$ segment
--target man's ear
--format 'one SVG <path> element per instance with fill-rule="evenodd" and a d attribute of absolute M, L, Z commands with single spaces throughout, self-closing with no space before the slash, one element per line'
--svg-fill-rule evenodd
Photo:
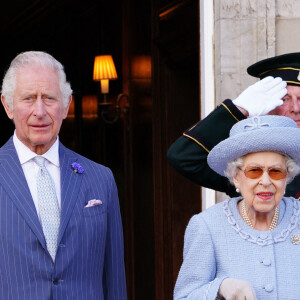
<path fill-rule="evenodd" d="M 69 98 L 67 106 L 64 108 L 63 119 L 65 119 L 67 117 L 69 109 L 69 107 L 71 103 L 73 98 L 71 94 L 71 96 Z"/>
<path fill-rule="evenodd" d="M 3 105 L 9 119 L 13 119 L 14 118 L 13 111 L 8 105 L 4 96 L 2 95 L 1 97 L 1 101 Z"/>

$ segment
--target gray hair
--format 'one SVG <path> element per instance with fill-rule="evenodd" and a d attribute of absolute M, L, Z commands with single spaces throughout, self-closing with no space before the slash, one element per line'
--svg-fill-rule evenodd
<path fill-rule="evenodd" d="M 227 177 L 230 182 L 230 183 L 234 185 L 233 181 L 233 177 L 235 177 L 239 169 L 240 168 L 241 168 L 243 164 L 244 156 L 238 158 L 233 161 L 228 163 L 227 166 L 226 170 L 224 172 L 225 176 Z M 294 177 L 300 173 L 300 166 L 298 165 L 297 165 L 296 161 L 288 156 L 284 155 L 287 169 L 288 173 L 287 183 L 290 183 L 294 178 Z"/>
<path fill-rule="evenodd" d="M 38 51 L 28 51 L 18 54 L 12 61 L 8 69 L 5 74 L 3 79 L 2 86 L 1 95 L 4 96 L 7 104 L 13 110 L 13 97 L 16 87 L 16 76 L 19 69 L 25 66 L 30 65 L 39 65 L 43 67 L 49 67 L 58 72 L 59 79 L 59 83 L 62 96 L 62 101 L 65 108 L 68 104 L 69 98 L 72 94 L 72 90 L 69 82 L 66 81 L 66 76 L 63 65 L 52 56 L 46 52 Z"/>

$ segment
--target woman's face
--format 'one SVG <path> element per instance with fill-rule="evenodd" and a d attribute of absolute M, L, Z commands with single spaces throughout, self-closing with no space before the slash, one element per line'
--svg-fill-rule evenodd
<path fill-rule="evenodd" d="M 255 214 L 268 214 L 272 215 L 276 206 L 279 204 L 284 194 L 287 181 L 287 177 L 277 180 L 273 179 L 269 176 L 268 171 L 271 168 L 280 168 L 286 170 L 286 161 L 284 156 L 278 153 L 272 152 L 256 152 L 244 156 L 243 164 L 237 174 L 233 179 L 235 185 L 240 191 L 250 212 L 250 211 Z M 261 177 L 254 179 L 246 177 L 244 170 L 249 167 L 260 167 L 264 171 Z"/>

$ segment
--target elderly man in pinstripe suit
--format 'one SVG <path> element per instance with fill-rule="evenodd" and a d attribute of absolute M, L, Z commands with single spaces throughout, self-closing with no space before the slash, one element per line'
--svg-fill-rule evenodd
<path fill-rule="evenodd" d="M 40 299 L 90 299 L 126 299 L 126 288 L 123 253 L 123 237 L 117 190 L 113 176 L 110 170 L 64 147 L 59 141 L 58 136 L 62 121 L 66 118 L 71 99 L 72 90 L 66 79 L 63 67 L 57 60 L 45 52 L 30 51 L 19 54 L 12 62 L 3 79 L 1 100 L 8 116 L 15 124 L 15 133 L 0 150 L 0 299 Z"/>

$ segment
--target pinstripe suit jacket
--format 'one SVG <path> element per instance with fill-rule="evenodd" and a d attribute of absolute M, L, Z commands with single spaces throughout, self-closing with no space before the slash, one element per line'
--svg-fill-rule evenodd
<path fill-rule="evenodd" d="M 54 299 L 73 300 L 86 299 L 90 300 L 97 299 L 126 299 L 126 289 L 123 252 L 123 237 L 117 190 L 113 176 L 109 169 L 75 153 L 60 144 L 59 149 L 61 176 L 61 224 L 58 241 L 58 249 L 54 264 L 47 250 L 44 236 L 30 192 L 12 140 L 12 137 L 0 150 L 0 299 L 22 299 L 35 300 Z M 90 199 L 100 199 L 103 204 L 85 209 L 84 207 Z M 78 163 L 85 169 L 82 174 L 74 172 L 71 165 L 74 161 Z"/>

